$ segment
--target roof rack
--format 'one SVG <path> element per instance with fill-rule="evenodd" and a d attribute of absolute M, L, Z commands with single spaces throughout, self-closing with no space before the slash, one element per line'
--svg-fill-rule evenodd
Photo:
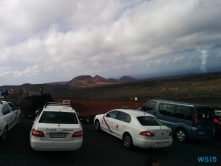
<path fill-rule="evenodd" d="M 50 105 L 57 106 L 66 106 L 71 107 L 71 105 L 66 103 L 50 102 L 46 102 L 45 107 L 44 105 L 45 108 Z"/>

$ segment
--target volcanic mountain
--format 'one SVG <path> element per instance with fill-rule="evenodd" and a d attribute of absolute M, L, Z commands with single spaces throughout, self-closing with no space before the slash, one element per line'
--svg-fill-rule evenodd
<path fill-rule="evenodd" d="M 66 84 L 70 85 L 68 86 L 83 87 L 89 87 L 101 85 L 105 85 L 116 84 L 116 81 L 111 81 L 104 78 L 100 76 L 96 75 L 95 77 L 91 77 L 90 75 L 81 75 L 83 76 L 78 76 L 74 78 Z"/>

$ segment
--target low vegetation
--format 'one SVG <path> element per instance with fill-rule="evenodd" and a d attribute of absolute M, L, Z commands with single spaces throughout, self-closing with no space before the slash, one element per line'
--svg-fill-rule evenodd
<path fill-rule="evenodd" d="M 23 115 L 32 114 L 34 114 L 36 110 L 38 110 L 42 109 L 46 102 L 52 102 L 54 101 L 50 94 L 37 95 L 29 96 L 25 97 L 15 93 L 16 94 L 11 94 L 7 96 L 7 101 L 12 102 L 15 106 L 20 108 L 22 112 Z"/>

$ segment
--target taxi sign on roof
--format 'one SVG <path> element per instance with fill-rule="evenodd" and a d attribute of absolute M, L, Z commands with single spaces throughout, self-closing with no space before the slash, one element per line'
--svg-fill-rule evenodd
<path fill-rule="evenodd" d="M 70 100 L 63 100 L 63 103 L 68 104 L 70 104 Z"/>

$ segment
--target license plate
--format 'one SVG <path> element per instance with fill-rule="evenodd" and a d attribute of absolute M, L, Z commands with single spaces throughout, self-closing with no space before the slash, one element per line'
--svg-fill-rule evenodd
<path fill-rule="evenodd" d="M 59 133 L 51 133 L 50 136 L 50 138 L 67 138 L 67 134 Z"/>
<path fill-rule="evenodd" d="M 157 145 L 159 146 L 163 146 L 167 144 L 167 142 L 158 142 Z"/>
<path fill-rule="evenodd" d="M 201 132 L 198 133 L 200 134 L 205 134 L 205 132 L 203 131 Z"/>

